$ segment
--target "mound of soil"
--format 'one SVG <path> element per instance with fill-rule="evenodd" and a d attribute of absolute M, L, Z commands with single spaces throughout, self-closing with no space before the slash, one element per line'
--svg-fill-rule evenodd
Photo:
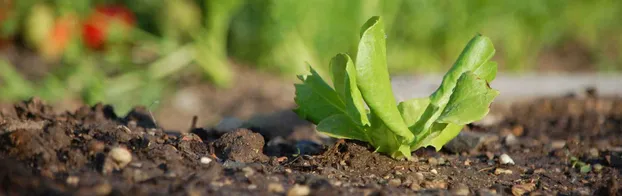
<path fill-rule="evenodd" d="M 261 134 L 270 131 L 239 128 L 222 133 L 215 133 L 210 129 L 195 128 L 191 133 L 166 132 L 152 121 L 148 113 L 139 108 L 122 117 L 116 115 L 111 107 L 103 104 L 82 107 L 74 112 L 54 113 L 51 107 L 37 99 L 28 100 L 0 110 L 0 191 L 6 195 L 622 195 L 622 99 L 589 97 L 585 98 L 564 97 L 543 99 L 516 105 L 504 114 L 500 122 L 484 126 L 468 125 L 463 132 L 442 150 L 422 149 L 413 152 L 414 160 L 396 160 L 375 152 L 364 142 L 340 140 L 335 143 L 319 144 L 308 141 L 277 142 L 278 137 L 266 137 Z"/>

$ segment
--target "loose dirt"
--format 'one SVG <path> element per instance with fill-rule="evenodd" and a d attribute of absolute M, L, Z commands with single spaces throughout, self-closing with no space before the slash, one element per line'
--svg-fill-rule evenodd
<path fill-rule="evenodd" d="M 382 154 L 375 153 L 366 143 L 346 140 L 324 143 L 295 139 L 296 137 L 265 137 L 271 131 L 252 128 L 235 128 L 218 132 L 211 128 L 195 128 L 189 133 L 168 132 L 157 126 L 143 108 L 136 108 L 126 116 L 117 116 L 112 107 L 102 104 L 82 107 L 75 111 L 58 113 L 37 98 L 0 109 L 0 192 L 6 195 L 622 195 L 622 99 L 593 96 L 544 98 L 514 105 L 509 110 L 496 113 L 501 116 L 499 122 L 483 125 L 468 125 L 454 142 L 442 150 L 422 149 L 413 152 L 414 160 L 395 160 Z M 515 164 L 504 164 L 510 160 Z"/>

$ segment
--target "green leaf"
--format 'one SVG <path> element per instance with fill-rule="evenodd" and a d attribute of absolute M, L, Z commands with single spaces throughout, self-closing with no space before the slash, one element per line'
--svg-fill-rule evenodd
<path fill-rule="evenodd" d="M 495 62 L 490 61 L 476 69 L 474 73 L 480 77 L 490 83 L 491 81 L 495 79 L 497 71 L 497 63 Z"/>
<path fill-rule="evenodd" d="M 337 138 L 346 139 L 353 139 L 363 141 L 367 141 L 371 140 L 364 134 L 364 132 L 361 127 L 353 122 L 349 117 L 343 114 L 335 114 L 321 121 L 318 125 L 316 129 L 321 132 L 329 136 Z"/>
<path fill-rule="evenodd" d="M 367 113 L 361 93 L 357 86 L 356 73 L 356 69 L 350 57 L 346 54 L 339 54 L 331 59 L 330 68 L 335 89 L 340 96 L 344 101 L 346 105 L 346 110 L 349 117 L 359 125 L 368 125 L 369 121 L 367 117 Z"/>
<path fill-rule="evenodd" d="M 424 146 L 425 140 L 429 140 L 428 135 L 436 135 L 435 131 L 440 131 L 444 129 L 433 129 L 432 127 L 439 117 L 444 111 L 454 92 L 456 86 L 459 82 L 458 80 L 462 77 L 464 72 L 474 72 L 481 68 L 479 72 L 488 79 L 493 79 L 495 76 L 496 64 L 488 61 L 494 55 L 495 50 L 489 38 L 482 36 L 478 34 L 473 37 L 466 46 L 450 70 L 446 73 L 440 86 L 430 97 L 430 103 L 420 119 L 413 125 L 408 128 L 416 135 L 416 141 L 411 145 L 415 147 Z M 468 122 L 476 118 L 468 119 L 454 119 L 455 121 Z M 470 104 L 476 104 L 481 105 L 481 100 L 471 100 L 476 102 Z M 459 93 L 464 93 L 467 91 L 462 91 Z M 464 95 L 454 95 L 460 97 Z M 481 80 L 485 83 L 487 81 Z M 481 117 L 481 115 L 475 115 Z"/>
<path fill-rule="evenodd" d="M 406 125 L 410 126 L 415 124 L 424 112 L 429 104 L 429 98 L 425 97 L 427 98 L 415 98 L 402 102 L 398 103 L 398 108 Z"/>
<path fill-rule="evenodd" d="M 478 78 L 478 76 L 470 72 L 466 72 L 458 79 L 458 84 L 450 98 L 449 102 L 436 122 L 452 123 L 462 125 L 481 119 L 489 112 L 489 107 L 495 97 L 499 95 L 499 92 L 490 88 L 485 80 Z"/>
<path fill-rule="evenodd" d="M 417 138 L 421 140 L 419 143 L 411 147 L 412 151 L 421 147 L 433 146 L 437 151 L 441 149 L 446 143 L 450 141 L 458 135 L 464 126 L 465 125 L 461 125 L 450 123 L 434 123 L 431 128 L 431 133 L 423 138 Z"/>
<path fill-rule="evenodd" d="M 303 83 L 295 85 L 296 92 L 295 102 L 299 107 L 293 110 L 300 116 L 316 124 L 325 119 L 335 114 L 345 114 L 345 105 L 338 95 L 319 75 L 313 68 L 309 66 L 310 67 L 311 75 L 302 75 L 298 77 Z"/>
<path fill-rule="evenodd" d="M 370 18 L 362 29 L 356 60 L 357 84 L 365 101 L 374 115 L 377 115 L 381 122 L 387 126 L 394 133 L 404 138 L 408 142 L 412 141 L 414 137 L 405 124 L 397 108 L 397 104 L 394 97 L 390 82 L 386 59 L 386 47 L 384 25 L 382 20 L 378 16 Z"/>

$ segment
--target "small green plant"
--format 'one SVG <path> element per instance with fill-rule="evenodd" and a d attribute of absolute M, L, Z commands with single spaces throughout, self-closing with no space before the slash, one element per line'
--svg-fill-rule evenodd
<path fill-rule="evenodd" d="M 445 75 L 439 88 L 428 97 L 411 99 L 398 104 L 394 97 L 387 66 L 384 24 L 380 16 L 373 16 L 362 27 L 355 60 L 351 59 L 348 54 L 339 54 L 331 59 L 329 66 L 333 87 L 329 86 L 314 69 L 310 67 L 311 74 L 297 76 L 303 83 L 295 84 L 296 94 L 295 101 L 299 107 L 293 110 L 300 116 L 318 125 L 316 130 L 336 138 L 350 139 L 368 142 L 375 147 L 376 152 L 386 153 L 397 159 L 406 158 L 411 160 L 411 152 L 422 147 L 433 146 L 437 150 L 457 135 L 466 124 L 482 119 L 489 111 L 490 104 L 499 93 L 488 85 L 496 77 L 497 63 L 490 61 L 496 51 L 489 39 L 479 34 L 472 38 L 450 70 Z"/>

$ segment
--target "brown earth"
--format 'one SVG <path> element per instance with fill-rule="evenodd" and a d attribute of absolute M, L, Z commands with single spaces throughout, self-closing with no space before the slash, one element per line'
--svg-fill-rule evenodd
<path fill-rule="evenodd" d="M 503 115 L 499 122 L 480 126 L 472 125 L 466 126 L 461 135 L 440 151 L 421 149 L 413 153 L 414 161 L 398 160 L 376 153 L 365 143 L 353 141 L 326 142 L 322 144 L 293 137 L 266 137 L 270 130 L 240 128 L 223 131 L 206 128 L 194 128 L 191 133 L 173 133 L 156 126 L 146 111 L 139 107 L 126 116 L 117 116 L 111 107 L 102 104 L 82 107 L 76 111 L 57 113 L 49 106 L 37 99 L 17 103 L 10 107 L 4 106 L 0 111 L 0 192 L 6 195 L 513 195 L 622 195 L 622 98 L 601 98 L 594 96 L 583 97 L 544 98 L 515 105 L 508 110 L 495 113 Z M 469 137 L 478 138 L 476 145 L 461 145 L 460 140 Z M 500 164 L 503 154 L 509 155 L 515 164 Z"/>

